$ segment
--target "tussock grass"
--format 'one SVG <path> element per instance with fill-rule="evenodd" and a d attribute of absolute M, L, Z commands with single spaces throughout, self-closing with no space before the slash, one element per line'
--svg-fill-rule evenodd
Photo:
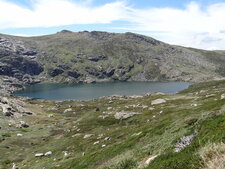
<path fill-rule="evenodd" d="M 125 158 L 121 160 L 116 163 L 109 166 L 107 166 L 101 169 L 136 169 L 137 167 L 137 161 L 136 161 L 132 158 Z"/>
<path fill-rule="evenodd" d="M 211 143 L 202 148 L 199 153 L 203 162 L 204 167 L 203 165 L 202 169 L 224 169 L 225 167 L 225 144 L 221 142 L 222 143 Z"/>

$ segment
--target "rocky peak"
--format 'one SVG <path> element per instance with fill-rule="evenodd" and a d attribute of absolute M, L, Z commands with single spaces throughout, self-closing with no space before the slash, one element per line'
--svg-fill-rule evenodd
<path fill-rule="evenodd" d="M 61 31 L 57 33 L 74 33 L 72 31 L 68 30 L 63 30 Z"/>

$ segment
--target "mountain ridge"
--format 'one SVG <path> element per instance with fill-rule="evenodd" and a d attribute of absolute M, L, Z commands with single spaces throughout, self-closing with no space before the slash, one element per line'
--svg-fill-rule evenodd
<path fill-rule="evenodd" d="M 14 91 L 14 87 L 8 87 L 12 84 L 6 85 L 10 80 L 15 81 L 22 86 L 40 82 L 56 82 L 71 83 L 107 81 L 188 81 L 197 82 L 223 78 L 225 74 L 225 70 L 223 66 L 225 63 L 225 56 L 223 51 L 209 51 L 179 46 L 171 45 L 143 35 L 128 32 L 126 33 L 112 33 L 96 31 L 70 32 L 72 31 L 64 30 L 55 34 L 31 37 L 22 37 L 0 34 L 0 71 L 1 79 L 5 79 L 6 83 L 2 80 L 0 82 L 5 89 Z M 33 71 L 28 69 L 29 61 L 32 65 L 36 64 L 35 69 L 43 70 L 34 75 L 31 72 Z M 25 61 L 21 63 L 25 70 L 21 71 L 16 65 L 18 58 Z M 24 75 L 26 80 L 24 81 Z"/>

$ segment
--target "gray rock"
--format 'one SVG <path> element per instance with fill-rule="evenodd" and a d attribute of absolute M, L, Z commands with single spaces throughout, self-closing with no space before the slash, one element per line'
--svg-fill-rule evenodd
<path fill-rule="evenodd" d="M 22 112 L 22 114 L 30 115 L 34 114 L 31 112 Z"/>
<path fill-rule="evenodd" d="M 96 134 L 87 134 L 82 138 L 86 139 L 92 137 L 96 136 L 94 135 Z"/>
<path fill-rule="evenodd" d="M 44 157 L 46 155 L 43 153 L 39 153 L 35 154 L 35 157 Z"/>
<path fill-rule="evenodd" d="M 196 135 L 195 133 L 187 136 L 182 137 L 176 144 L 175 146 L 175 150 L 173 151 L 178 152 L 179 152 L 189 145 L 190 145 Z"/>
<path fill-rule="evenodd" d="M 112 139 L 109 137 L 107 137 L 103 140 L 108 141 Z"/>
<path fill-rule="evenodd" d="M 158 155 L 153 155 L 155 156 L 150 156 L 145 162 L 146 165 L 149 165 L 151 161 L 153 161 L 156 157 L 157 159 Z"/>
<path fill-rule="evenodd" d="M 80 76 L 80 74 L 78 72 L 74 71 L 69 71 L 68 74 L 68 76 L 75 78 L 81 77 Z"/>
<path fill-rule="evenodd" d="M 53 152 L 49 151 L 45 153 L 44 156 L 49 156 L 53 154 L 51 153 Z"/>
<path fill-rule="evenodd" d="M 28 124 L 23 121 L 20 121 L 20 125 L 17 127 L 22 128 L 28 128 L 30 126 Z"/>
<path fill-rule="evenodd" d="M 19 133 L 18 132 L 17 137 L 22 137 L 24 135 Z"/>
<path fill-rule="evenodd" d="M 115 116 L 114 114 L 115 119 L 119 120 L 124 119 L 126 119 L 132 117 L 132 116 L 140 114 L 141 113 L 135 112 L 127 112 L 121 111 L 123 112 L 116 112 Z"/>
<path fill-rule="evenodd" d="M 20 169 L 15 165 L 17 164 L 13 163 L 12 169 Z"/>
<path fill-rule="evenodd" d="M 97 141 L 92 144 L 94 145 L 101 143 L 99 142 L 101 141 Z"/>
<path fill-rule="evenodd" d="M 67 113 L 73 111 L 71 108 L 67 108 L 69 109 L 65 109 L 64 112 L 65 113 Z"/>
<path fill-rule="evenodd" d="M 155 105 L 159 104 L 166 103 L 166 100 L 164 99 L 155 99 L 157 100 L 153 100 L 151 103 L 151 105 Z"/>
<path fill-rule="evenodd" d="M 56 68 L 56 69 L 53 70 L 49 73 L 51 77 L 54 77 L 59 75 L 63 73 L 64 71 L 61 69 Z"/>
<path fill-rule="evenodd" d="M 225 93 L 221 95 L 221 99 L 225 99 Z"/>

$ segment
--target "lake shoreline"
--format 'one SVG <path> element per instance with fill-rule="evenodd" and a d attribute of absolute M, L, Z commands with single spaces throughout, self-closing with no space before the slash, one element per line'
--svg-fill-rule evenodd
<path fill-rule="evenodd" d="M 125 96 L 140 95 L 144 95 L 147 93 L 155 93 L 159 92 L 167 94 L 174 94 L 183 90 L 189 87 L 192 84 L 188 82 L 155 82 L 157 81 L 149 82 L 138 82 L 134 81 L 126 82 L 116 82 L 106 82 L 88 83 L 90 84 L 84 83 L 75 84 L 49 83 L 41 83 L 27 86 L 24 90 L 20 90 L 13 93 L 14 97 L 15 96 L 27 97 L 36 99 L 57 100 L 90 100 L 115 95 Z"/>

